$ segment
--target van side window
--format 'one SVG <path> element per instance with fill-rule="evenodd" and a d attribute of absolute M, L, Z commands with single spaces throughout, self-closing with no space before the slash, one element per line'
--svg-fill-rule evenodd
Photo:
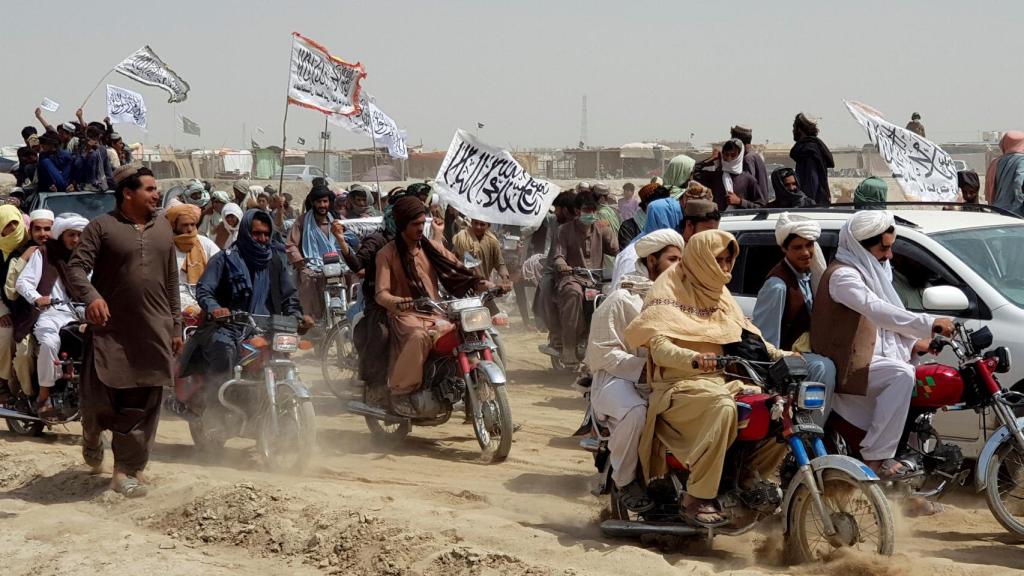
<path fill-rule="evenodd" d="M 782 250 L 776 243 L 774 232 L 758 231 L 735 232 L 741 249 L 734 268 L 731 282 L 728 286 L 731 293 L 735 296 L 745 296 L 755 298 L 763 285 L 768 274 L 784 257 Z M 817 243 L 825 255 L 826 261 L 830 261 L 836 250 L 838 243 L 838 232 L 829 230 L 825 230 Z"/>
<path fill-rule="evenodd" d="M 955 315 L 959 317 L 988 319 L 992 316 L 975 292 L 936 257 L 918 244 L 904 238 L 899 238 L 893 246 L 894 257 L 891 263 L 893 268 L 893 284 L 901 300 L 908 310 L 948 316 L 948 312 L 928 310 L 924 307 L 922 295 L 925 289 L 934 286 L 954 286 L 964 291 L 971 303 L 970 309 Z"/>

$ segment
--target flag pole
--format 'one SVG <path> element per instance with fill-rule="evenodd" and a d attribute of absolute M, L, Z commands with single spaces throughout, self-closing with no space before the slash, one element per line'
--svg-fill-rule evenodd
<path fill-rule="evenodd" d="M 95 92 L 108 76 L 115 71 L 116 67 L 112 68 L 102 76 L 94 87 L 89 93 L 79 108 L 83 109 L 88 101 Z"/>
<path fill-rule="evenodd" d="M 283 135 L 280 162 L 280 169 L 278 194 L 284 194 L 283 185 L 284 163 L 287 139 L 286 135 L 287 119 L 290 101 L 286 98 L 286 105 L 284 115 L 282 131 Z"/>
<path fill-rule="evenodd" d="M 377 148 L 375 134 L 372 125 L 370 127 L 370 132 L 372 144 L 372 149 L 374 168 L 374 175 L 376 180 L 378 209 L 383 212 L 383 205 L 382 201 L 383 191 L 380 185 L 379 174 L 379 170 L 377 160 Z"/>

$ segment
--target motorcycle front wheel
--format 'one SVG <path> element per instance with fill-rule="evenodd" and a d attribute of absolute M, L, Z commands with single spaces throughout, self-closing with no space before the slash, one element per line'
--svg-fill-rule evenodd
<path fill-rule="evenodd" d="M 45 428 L 44 424 L 37 422 L 28 422 L 12 419 L 8 419 L 6 422 L 9 430 L 17 435 L 35 437 L 42 436 Z"/>
<path fill-rule="evenodd" d="M 999 523 L 1018 541 L 1024 541 L 1024 454 L 1011 436 L 995 453 L 989 463 L 986 473 L 986 498 L 988 506 Z"/>
<path fill-rule="evenodd" d="M 492 463 L 505 460 L 511 450 L 513 427 L 506 385 L 493 385 L 484 370 L 477 367 L 474 371 L 474 381 L 466 385 L 475 388 L 468 393 L 469 401 L 475 404 L 470 414 L 476 437 L 483 451 L 490 454 Z"/>
<path fill-rule="evenodd" d="M 258 451 L 262 461 L 269 470 L 298 473 L 303 471 L 311 459 L 316 443 L 315 414 L 312 402 L 307 398 L 299 398 L 291 387 L 284 385 L 279 385 L 276 392 L 277 408 L 277 431 L 275 435 L 269 412 L 270 407 L 261 420 L 258 437 Z"/>
<path fill-rule="evenodd" d="M 789 515 L 789 528 L 786 538 L 786 555 L 792 563 L 804 563 L 826 559 L 837 548 L 846 547 L 887 556 L 893 554 L 895 537 L 892 513 L 884 494 L 877 483 L 862 482 L 840 470 L 829 469 L 823 472 L 822 502 L 837 531 L 836 535 L 828 536 L 814 507 L 810 491 L 803 483 L 797 489 L 790 504 Z"/>
<path fill-rule="evenodd" d="M 358 358 L 353 345 L 351 330 L 347 321 L 342 321 L 335 324 L 328 332 L 323 341 L 320 351 L 321 370 L 324 381 L 328 389 L 338 398 L 342 400 L 350 400 L 359 396 L 356 384 L 358 384 Z"/>

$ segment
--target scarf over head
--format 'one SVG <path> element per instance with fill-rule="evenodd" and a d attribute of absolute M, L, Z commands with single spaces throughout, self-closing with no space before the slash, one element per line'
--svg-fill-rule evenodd
<path fill-rule="evenodd" d="M 893 274 L 891 264 L 888 260 L 881 262 L 859 243 L 883 233 L 896 223 L 893 214 L 886 210 L 858 211 L 840 230 L 838 249 L 835 256 L 836 260 L 857 270 L 869 290 L 878 297 L 899 308 L 904 307 L 893 285 Z"/>
<path fill-rule="evenodd" d="M 66 247 L 61 236 L 65 231 L 72 230 L 81 232 L 88 223 L 88 219 L 73 213 L 66 216 L 56 217 L 52 229 L 53 237 L 46 241 L 44 254 L 48 264 L 54 266 L 58 272 L 58 276 L 65 287 L 69 286 L 67 275 L 67 265 L 73 252 Z"/>
<path fill-rule="evenodd" d="M 722 230 L 708 230 L 694 235 L 686 244 L 682 260 L 659 276 L 647 294 L 641 315 L 629 325 L 624 336 L 631 349 L 646 346 L 654 336 L 662 335 L 681 342 L 701 342 L 723 345 L 740 341 L 744 330 L 760 335 L 760 331 L 748 320 L 727 287 L 732 275 L 723 272 L 716 261 L 717 255 L 730 247 L 738 255 L 739 246 L 731 234 Z"/>
<path fill-rule="evenodd" d="M 884 204 L 887 200 L 887 185 L 884 180 L 876 177 L 869 177 L 861 182 L 855 190 L 854 195 L 854 201 L 855 205 L 868 204 Z"/>
<path fill-rule="evenodd" d="M 802 215 L 784 212 L 779 215 L 776 225 L 775 234 L 777 243 L 781 248 L 785 240 L 792 234 L 816 243 L 821 234 L 821 227 L 818 222 Z M 812 290 L 816 292 L 817 288 L 827 266 L 821 247 L 816 245 L 810 267 Z"/>
<path fill-rule="evenodd" d="M 695 164 L 694 159 L 686 155 L 677 155 L 670 160 L 664 174 L 663 182 L 666 187 L 670 188 L 673 196 L 677 197 L 683 193 L 683 187 L 690 178 L 692 174 Z"/>
<path fill-rule="evenodd" d="M 743 173 L 743 162 L 745 150 L 744 144 L 737 137 L 727 141 L 740 149 L 737 157 L 731 161 L 726 161 L 724 157 L 724 146 L 720 161 L 723 183 L 726 193 L 734 193 L 733 176 Z"/>
<path fill-rule="evenodd" d="M 656 253 L 670 246 L 675 246 L 682 252 L 685 248 L 685 242 L 681 234 L 672 229 L 663 229 L 652 232 L 638 239 L 635 244 L 635 251 L 639 259 L 644 259 L 648 256 Z"/>
<path fill-rule="evenodd" d="M 795 172 L 793 169 L 786 167 L 776 169 L 772 172 L 770 178 L 775 195 L 775 200 L 776 204 L 782 207 L 804 207 L 813 204 L 800 189 L 800 184 Z M 790 177 L 796 179 L 798 189 L 794 192 L 790 192 L 786 187 L 784 181 Z"/>
<path fill-rule="evenodd" d="M 0 233 L 12 222 L 17 222 L 16 226 L 12 232 L 5 236 L 0 236 L 0 251 L 5 259 L 9 258 L 11 253 L 22 245 L 28 236 L 28 232 L 21 211 L 16 207 L 10 204 L 0 205 Z"/>
<path fill-rule="evenodd" d="M 1024 132 L 1018 131 L 1008 131 L 1001 137 L 1000 146 L 1003 155 L 1019 153 L 1024 153 Z M 991 161 L 986 172 L 985 193 L 985 197 L 988 202 L 992 203 L 994 199 L 997 165 L 1002 158 L 1002 156 Z"/>
<path fill-rule="evenodd" d="M 175 232 L 174 241 L 177 250 L 185 254 L 185 258 L 181 270 L 185 272 L 189 284 L 196 284 L 205 270 L 207 262 L 207 257 L 199 238 L 198 228 L 194 228 L 191 233 L 179 234 Z M 165 215 L 171 226 L 172 230 L 176 229 L 178 222 L 183 219 L 187 222 L 198 224 L 201 217 L 201 211 L 198 206 L 187 204 L 178 204 L 167 209 Z"/>
<path fill-rule="evenodd" d="M 646 235 L 657 230 L 666 229 L 678 230 L 681 224 L 682 216 L 682 212 L 679 201 L 674 198 L 664 198 L 650 203 L 648 206 L 646 223 L 642 231 L 642 235 Z"/>
<path fill-rule="evenodd" d="M 963 170 L 957 172 L 958 185 L 959 189 L 970 188 L 976 191 L 980 190 L 980 182 L 979 175 L 974 170 Z"/>
<path fill-rule="evenodd" d="M 243 271 L 237 267 L 237 260 L 228 257 L 229 281 L 232 286 L 232 291 L 250 299 L 249 313 L 269 314 L 267 303 L 270 292 L 270 276 L 269 265 L 273 256 L 274 248 L 269 244 L 263 244 L 254 240 L 252 236 L 253 222 L 258 219 L 272 228 L 272 219 L 266 211 L 253 209 L 245 212 L 238 229 L 238 236 L 232 248 L 238 255 L 245 268 Z"/>
<path fill-rule="evenodd" d="M 226 204 L 221 211 L 222 221 L 223 228 L 228 232 L 228 237 L 224 247 L 229 247 L 236 241 L 241 222 L 243 217 L 243 213 L 240 207 L 236 204 L 232 202 Z M 230 215 L 235 216 L 238 220 L 238 224 L 232 226 L 226 218 Z"/>
<path fill-rule="evenodd" d="M 340 249 L 334 236 L 330 232 L 324 233 L 317 222 L 315 210 L 308 210 L 303 217 L 302 239 L 301 244 L 303 256 L 307 264 L 314 269 L 319 269 L 323 264 L 323 255 L 332 252 L 338 253 Z M 328 226 L 334 220 L 332 212 L 328 211 L 326 215 Z"/>

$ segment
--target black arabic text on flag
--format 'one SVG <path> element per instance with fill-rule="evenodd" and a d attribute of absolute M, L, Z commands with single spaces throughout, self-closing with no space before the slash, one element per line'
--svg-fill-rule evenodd
<path fill-rule="evenodd" d="M 145 84 L 158 87 L 170 93 L 169 103 L 175 103 L 185 101 L 190 87 L 184 80 L 156 55 L 150 47 L 146 45 L 121 62 L 115 67 L 116 71 L 128 77 Z"/>

